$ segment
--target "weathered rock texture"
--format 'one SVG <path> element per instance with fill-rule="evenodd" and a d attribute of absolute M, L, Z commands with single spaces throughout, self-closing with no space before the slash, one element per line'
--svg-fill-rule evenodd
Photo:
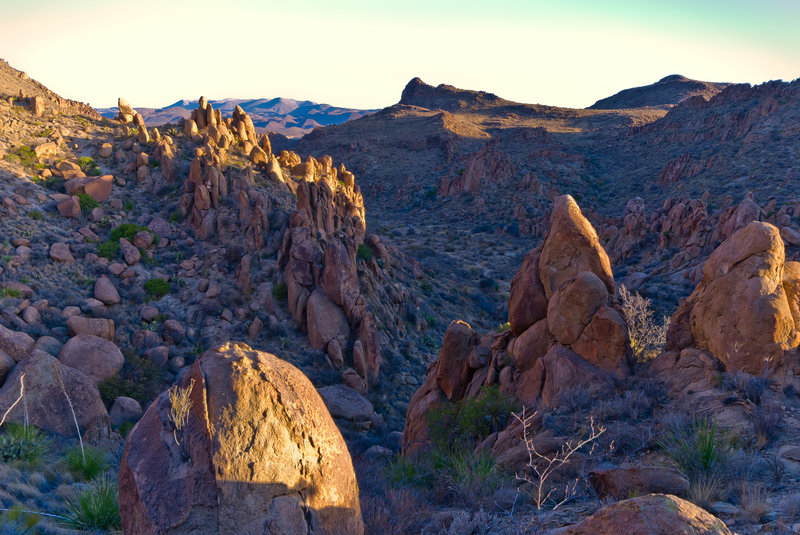
<path fill-rule="evenodd" d="M 366 299 L 360 288 L 357 263 L 358 247 L 365 247 L 365 214 L 362 195 L 351 174 L 342 166 L 336 169 L 328 156 L 319 161 L 311 157 L 301 163 L 296 155 L 284 151 L 279 158 L 287 167 L 294 162 L 292 173 L 303 178 L 296 184 L 297 204 L 284 239 L 279 261 L 287 284 L 289 311 L 299 326 L 307 329 L 312 346 L 326 352 L 335 366 L 352 365 L 365 381 L 372 383 L 377 381 L 381 361 L 380 340 L 373 314 L 368 310 Z M 379 240 L 374 243 L 376 251 L 381 252 Z"/>
<path fill-rule="evenodd" d="M 627 328 L 615 299 L 615 286 L 608 258 L 594 230 L 571 196 L 561 196 L 554 203 L 551 229 L 541 248 L 530 252 L 512 281 L 509 302 L 510 331 L 479 336 L 464 322 L 454 321 L 447 330 L 438 359 L 429 369 L 426 381 L 412 397 L 408 409 L 404 434 L 404 451 L 411 454 L 427 446 L 428 436 L 425 415 L 436 405 L 476 396 L 484 385 L 499 384 L 502 391 L 529 407 L 539 403 L 550 407 L 558 405 L 563 392 L 579 388 L 595 393 L 611 387 L 614 376 L 621 377 L 628 373 L 629 346 Z M 494 454 L 501 455 L 511 444 L 496 433 L 483 444 L 492 446 Z"/>
<path fill-rule="evenodd" d="M 170 403 L 166 392 L 157 398 L 130 433 L 120 468 L 120 503 L 124 534 L 230 533 L 251 534 L 314 534 L 363 533 L 357 485 L 347 447 L 316 390 L 299 370 L 270 354 L 256 351 L 241 343 L 225 343 L 204 353 L 177 386 L 184 389 L 192 386 L 190 408 L 186 425 L 179 433 L 169 418 Z"/>
<path fill-rule="evenodd" d="M 784 244 L 778 229 L 769 223 L 752 221 L 727 239 L 710 255 L 703 269 L 703 279 L 673 315 L 667 337 L 667 349 L 674 351 L 696 348 L 709 352 L 728 371 L 742 371 L 755 375 L 767 375 L 792 365 L 800 339 L 793 309 L 796 305 L 796 274 L 793 262 L 786 270 Z"/>
<path fill-rule="evenodd" d="M 642 535 L 670 535 L 674 534 L 691 535 L 731 535 L 730 531 L 722 521 L 694 504 L 672 495 L 662 494 L 652 494 L 625 500 L 606 506 L 590 517 L 578 524 L 556 531 L 560 535 L 589 535 L 623 533 Z"/>

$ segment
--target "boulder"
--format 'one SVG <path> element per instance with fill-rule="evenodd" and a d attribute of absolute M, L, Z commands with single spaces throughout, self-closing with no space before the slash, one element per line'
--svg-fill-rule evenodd
<path fill-rule="evenodd" d="M 457 319 L 449 325 L 444 337 L 438 358 L 439 365 L 436 377 L 436 384 L 443 392 L 448 400 L 457 400 L 461 398 L 470 382 L 472 371 L 468 365 L 468 358 L 473 347 L 479 342 L 479 338 L 470 325 Z"/>
<path fill-rule="evenodd" d="M 70 263 L 74 261 L 74 257 L 71 253 L 69 245 L 65 243 L 61 242 L 56 242 L 51 245 L 49 251 L 49 255 L 51 259 L 57 262 L 66 263 Z"/>
<path fill-rule="evenodd" d="M 94 284 L 94 298 L 106 305 L 112 305 L 120 303 L 121 299 L 112 281 L 106 275 L 101 275 Z"/>
<path fill-rule="evenodd" d="M 557 530 L 554 534 L 563 535 L 628 534 L 633 535 L 732 535 L 723 522 L 701 508 L 683 499 L 667 494 L 652 494 L 625 500 L 604 507 L 596 513 L 578 524 Z"/>
<path fill-rule="evenodd" d="M 680 350 L 691 346 L 710 352 L 729 371 L 743 371 L 752 375 L 768 374 L 782 363 L 784 351 L 797 347 L 800 339 L 784 284 L 784 246 L 777 228 L 768 223 L 753 221 L 730 236 L 710 255 L 703 269 L 703 279 L 673 316 L 668 333 L 668 349 Z"/>
<path fill-rule="evenodd" d="M 638 495 L 658 493 L 687 496 L 689 492 L 689 481 L 678 471 L 671 468 L 656 466 L 635 466 L 637 467 L 615 468 L 603 470 L 594 470 L 589 473 L 589 480 L 593 488 L 601 500 L 609 497 L 615 500 L 622 500 L 634 495 Z"/>
<path fill-rule="evenodd" d="M 123 396 L 120 396 L 115 399 L 109 412 L 110 423 L 117 428 L 127 422 L 136 422 L 141 418 L 143 411 L 139 402 L 131 398 Z"/>
<path fill-rule="evenodd" d="M 342 384 L 321 387 L 318 391 L 329 412 L 332 417 L 342 419 L 351 422 L 369 422 L 374 411 L 371 403 L 363 396 L 352 388 Z"/>
<path fill-rule="evenodd" d="M 610 295 L 615 295 L 615 287 L 609 259 L 598 238 L 596 231 L 583 215 L 577 204 L 571 196 L 565 194 L 554 201 L 550 231 L 544 242 L 539 262 L 539 273 L 541 282 L 548 300 L 560 289 L 563 284 L 574 279 L 583 271 L 592 272 L 602 281 Z"/>
<path fill-rule="evenodd" d="M 16 365 L 16 363 L 8 354 L 1 350 L 0 351 L 0 384 L 4 383 L 6 378 Z"/>
<path fill-rule="evenodd" d="M 562 393 L 580 388 L 591 393 L 601 392 L 612 388 L 614 383 L 610 373 L 590 363 L 566 347 L 556 344 L 548 352 L 531 371 L 535 371 L 540 364 L 543 371 L 543 380 L 541 392 L 541 401 L 548 407 L 556 407 L 560 403 Z M 521 398 L 525 404 L 529 401 Z"/>
<path fill-rule="evenodd" d="M 520 335 L 533 324 L 546 317 L 548 302 L 539 275 L 539 261 L 541 249 L 537 248 L 531 251 L 526 255 L 522 265 L 512 279 L 508 303 L 508 316 L 512 332 L 516 337 Z"/>
<path fill-rule="evenodd" d="M 110 319 L 100 318 L 89 318 L 81 316 L 72 316 L 67 319 L 68 332 L 70 336 L 75 336 L 81 334 L 96 336 L 110 341 L 114 341 L 115 330 L 114 321 Z"/>
<path fill-rule="evenodd" d="M 75 178 L 65 182 L 65 188 L 68 195 L 76 195 L 79 193 L 84 193 L 88 195 L 96 201 L 101 202 L 107 200 L 112 190 L 113 178 L 112 174 L 95 177 Z"/>
<path fill-rule="evenodd" d="M 557 291 L 553 295 L 548 304 L 547 313 L 547 323 L 548 329 L 559 342 L 566 345 L 576 342 L 583 332 L 584 328 L 588 325 L 597 310 L 608 302 L 609 295 L 605 285 L 593 272 L 584 271 L 579 273 L 575 279 L 566 283 Z"/>
<path fill-rule="evenodd" d="M 316 288 L 309 297 L 307 305 L 307 324 L 309 340 L 314 349 L 324 349 L 330 340 L 341 337 L 346 340 L 349 334 L 349 328 L 346 317 L 342 311 L 327 295 L 322 289 Z"/>
<path fill-rule="evenodd" d="M 41 351 L 33 351 L 31 355 L 19 363 L 9 375 L 0 391 L 0 407 L 10 407 L 19 396 L 20 376 L 24 374 L 25 397 L 29 423 L 42 429 L 66 436 L 74 436 L 77 432 L 70 407 L 62 390 L 62 383 L 72 404 L 81 432 L 100 419 L 108 416 L 95 382 L 82 372 L 62 363 L 53 356 Z M 25 414 L 23 404 L 19 403 L 8 415 L 8 421 L 23 422 Z"/>
<path fill-rule="evenodd" d="M 0 324 L 0 350 L 9 355 L 15 362 L 19 362 L 29 355 L 33 349 L 35 344 L 34 339 L 24 332 L 14 331 L 7 328 Z"/>
<path fill-rule="evenodd" d="M 71 218 L 76 218 L 80 217 L 81 211 L 80 201 L 77 196 L 74 196 L 59 203 L 58 202 L 57 208 L 59 212 L 62 217 Z"/>
<path fill-rule="evenodd" d="M 347 447 L 315 388 L 298 369 L 270 354 L 253 350 L 244 344 L 227 342 L 204 353 L 175 386 L 190 391 L 190 404 L 182 430 L 177 431 L 170 417 L 170 401 L 166 391 L 153 402 L 128 436 L 119 474 L 119 498 L 123 532 L 142 534 L 170 533 L 307 534 L 333 535 L 343 533 L 361 535 L 364 531 L 359 502 L 358 487 Z"/>
<path fill-rule="evenodd" d="M 538 360 L 543 357 L 556 341 L 552 334 L 548 331 L 546 319 L 542 319 L 529 327 L 522 333 L 510 341 L 508 346 L 508 350 L 517 371 L 521 373 L 533 367 Z"/>
<path fill-rule="evenodd" d="M 124 364 L 124 358 L 120 350 L 113 342 L 96 336 L 85 334 L 78 334 L 67 341 L 59 353 L 58 358 L 61 362 L 82 372 L 98 383 L 118 373 Z"/>
<path fill-rule="evenodd" d="M 785 262 L 783 277 L 783 286 L 789 307 L 796 329 L 800 330 L 800 262 Z"/>

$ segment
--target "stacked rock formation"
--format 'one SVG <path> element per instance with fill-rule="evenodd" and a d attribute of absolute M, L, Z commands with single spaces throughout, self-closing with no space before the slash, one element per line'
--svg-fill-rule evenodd
<path fill-rule="evenodd" d="M 356 262 L 358 247 L 364 243 L 365 229 L 365 214 L 362 195 L 351 174 L 342 165 L 338 170 L 327 156 L 318 161 L 312 157 L 301 163 L 293 152 L 280 155 L 287 167 L 293 163 L 291 174 L 303 176 L 296 185 L 297 197 L 296 210 L 292 213 L 279 258 L 279 266 L 283 269 L 288 291 L 289 309 L 298 326 L 307 328 L 312 346 L 326 352 L 334 365 L 339 368 L 350 362 L 364 382 L 377 381 L 380 364 L 380 340 L 373 315 L 367 310 L 366 301 L 360 290 Z M 365 385 L 353 385 L 362 390 Z"/>
<path fill-rule="evenodd" d="M 438 359 L 430 368 L 425 382 L 412 398 L 408 408 L 404 438 L 405 452 L 412 453 L 426 446 L 428 434 L 425 414 L 435 406 L 477 396 L 484 385 L 499 384 L 500 388 L 527 406 L 538 404 L 556 406 L 563 391 L 576 388 L 597 392 L 609 387 L 615 377 L 628 374 L 629 345 L 626 325 L 616 302 L 614 281 L 607 255 L 599 243 L 596 233 L 573 199 L 568 195 L 557 198 L 554 204 L 550 231 L 542 246 L 530 252 L 512 281 L 508 305 L 510 330 L 504 333 L 493 333 L 480 337 L 464 322 L 454 321 L 447 330 Z M 495 448 L 504 449 L 509 442 L 495 435 Z"/>
<path fill-rule="evenodd" d="M 654 366 L 658 368 L 670 368 L 665 362 L 681 362 L 699 350 L 708 354 L 706 361 L 715 361 L 726 371 L 743 371 L 753 375 L 770 376 L 777 379 L 797 374 L 797 348 L 800 343 L 800 317 L 797 297 L 800 292 L 800 265 L 795 262 L 786 262 L 784 244 L 778 229 L 769 223 L 752 221 L 727 239 L 710 255 L 703 268 L 703 278 L 694 291 L 680 306 L 672 317 L 667 337 L 667 352 L 656 359 Z"/>
<path fill-rule="evenodd" d="M 184 424 L 179 430 L 170 416 L 171 404 L 167 391 L 157 398 L 129 434 L 121 463 L 119 481 L 120 510 L 124 534 L 205 533 L 356 534 L 363 534 L 358 487 L 347 447 L 317 391 L 300 370 L 268 353 L 256 351 L 243 344 L 228 342 L 205 352 L 176 386 L 189 394 L 190 403 Z"/>

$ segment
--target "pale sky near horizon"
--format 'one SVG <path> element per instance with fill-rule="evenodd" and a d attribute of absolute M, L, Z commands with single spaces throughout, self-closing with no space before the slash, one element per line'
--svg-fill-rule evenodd
<path fill-rule="evenodd" d="M 626 88 L 648 84 L 672 73 L 708 81 L 760 83 L 778 78 L 787 81 L 800 77 L 800 0 L 480 0 L 332 1 L 210 0 L 0 0 L 0 57 L 63 96 L 101 107 L 115 106 L 119 95 L 137 107 L 163 107 L 180 99 L 263 98 L 285 97 L 357 108 L 380 108 L 396 103 L 405 84 L 416 75 L 433 86 L 444 82 L 462 88 L 488 91 L 516 101 L 582 108 Z"/>

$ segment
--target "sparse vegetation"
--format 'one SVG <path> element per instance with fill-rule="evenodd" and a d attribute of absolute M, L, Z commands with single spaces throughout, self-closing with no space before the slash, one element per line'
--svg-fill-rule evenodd
<path fill-rule="evenodd" d="M 5 287 L 0 288 L 0 298 L 10 297 L 13 298 L 21 298 L 22 294 L 21 291 L 15 288 L 7 286 L 3 286 Z"/>
<path fill-rule="evenodd" d="M 109 408 L 117 397 L 122 396 L 133 398 L 145 406 L 160 392 L 160 371 L 151 360 L 132 353 L 126 353 L 124 363 L 120 372 L 102 382 L 98 386 L 101 397 Z"/>
<path fill-rule="evenodd" d="M 33 149 L 29 145 L 24 145 L 16 149 L 16 150 L 5 155 L 5 160 L 11 163 L 15 163 L 29 169 L 34 166 L 38 159 Z"/>
<path fill-rule="evenodd" d="M 116 228 L 112 230 L 109 241 L 118 242 L 120 238 L 123 238 L 130 242 L 132 242 L 136 234 L 141 231 L 150 231 L 147 228 L 142 226 L 131 223 L 122 223 Z"/>
<path fill-rule="evenodd" d="M 106 453 L 96 448 L 91 447 L 87 447 L 83 450 L 78 447 L 72 447 L 67 450 L 65 454 L 65 463 L 70 471 L 84 480 L 92 480 L 104 472 L 109 468 L 109 461 Z"/>
<path fill-rule="evenodd" d="M 117 241 L 108 241 L 99 245 L 97 252 L 98 256 L 103 257 L 111 261 L 112 261 L 118 258 L 120 253 L 120 245 Z"/>
<path fill-rule="evenodd" d="M 108 479 L 101 479 L 92 483 L 75 497 L 66 501 L 65 506 L 67 510 L 66 516 L 62 522 L 65 526 L 82 531 L 101 530 L 106 530 L 119 528 L 121 524 L 119 509 L 117 483 Z"/>
<path fill-rule="evenodd" d="M 624 318 L 627 324 L 631 350 L 635 359 L 641 361 L 651 360 L 661 352 L 666 343 L 666 335 L 669 325 L 669 318 L 665 316 L 659 325 L 654 320 L 650 300 L 643 297 L 635 292 L 629 292 L 624 285 L 620 285 L 619 296 Z"/>
<path fill-rule="evenodd" d="M 373 258 L 374 254 L 371 248 L 367 245 L 362 243 L 358 245 L 357 252 L 357 258 L 366 261 Z"/>
<path fill-rule="evenodd" d="M 170 419 L 174 426 L 173 434 L 176 444 L 180 444 L 177 434 L 182 432 L 183 427 L 188 423 L 188 417 L 192 404 L 191 395 L 194 384 L 194 379 L 191 379 L 190 384 L 184 388 L 179 388 L 176 384 L 168 390 L 168 394 L 170 405 Z"/>
<path fill-rule="evenodd" d="M 86 214 L 90 212 L 95 208 L 100 206 L 98 202 L 89 195 L 82 192 L 77 193 L 77 194 L 82 212 Z"/>
<path fill-rule="evenodd" d="M 274 285 L 271 290 L 271 293 L 274 298 L 279 300 L 283 300 L 287 299 L 288 295 L 288 288 L 285 282 L 281 282 Z"/>
<path fill-rule="evenodd" d="M 151 278 L 143 283 L 143 288 L 148 296 L 149 298 L 159 299 L 170 292 L 170 285 L 168 281 L 160 278 Z"/>
<path fill-rule="evenodd" d="M 43 432 L 34 426 L 11 422 L 4 424 L 4 432 L 0 437 L 0 458 L 4 462 L 15 461 L 19 461 L 30 464 L 36 463 L 48 452 L 49 440 Z"/>

